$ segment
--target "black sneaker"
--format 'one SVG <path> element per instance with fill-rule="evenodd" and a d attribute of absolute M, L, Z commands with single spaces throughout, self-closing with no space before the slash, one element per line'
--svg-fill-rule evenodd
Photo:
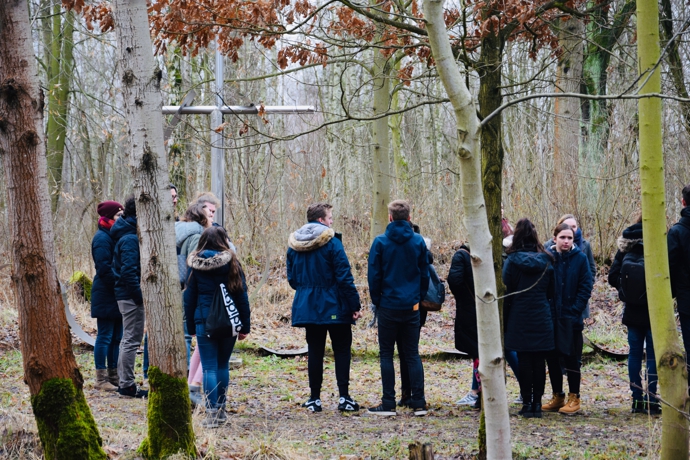
<path fill-rule="evenodd" d="M 355 412 L 360 410 L 359 404 L 354 401 L 350 396 L 345 397 L 340 397 L 339 401 L 338 410 L 345 412 Z"/>
<path fill-rule="evenodd" d="M 662 413 L 662 408 L 660 403 L 658 402 L 647 402 L 648 406 L 649 414 L 652 415 L 661 415 Z"/>
<path fill-rule="evenodd" d="M 632 408 L 631 413 L 635 414 L 638 413 L 647 413 L 647 407 L 646 401 L 640 400 L 633 400 L 632 403 Z"/>
<path fill-rule="evenodd" d="M 409 391 L 402 391 L 401 399 L 397 402 L 397 406 L 399 407 L 403 407 L 412 408 L 412 400 L 411 395 Z"/>
<path fill-rule="evenodd" d="M 413 409 L 415 417 L 416 416 L 424 416 L 428 414 L 428 411 L 426 407 L 422 407 L 420 408 L 415 408 Z"/>
<path fill-rule="evenodd" d="M 307 408 L 309 411 L 316 412 L 321 412 L 322 410 L 322 404 L 320 399 L 312 400 L 311 399 L 301 405 L 301 407 Z"/>
<path fill-rule="evenodd" d="M 135 383 L 134 385 L 127 387 L 122 388 L 122 387 L 118 388 L 118 393 L 123 396 L 131 397 L 136 398 L 146 398 L 148 395 L 148 391 L 140 389 Z"/>
<path fill-rule="evenodd" d="M 476 401 L 475 402 L 471 407 L 473 410 L 481 410 L 482 406 L 482 396 L 481 391 L 476 395 L 478 396 Z"/>
<path fill-rule="evenodd" d="M 391 409 L 388 409 L 383 406 L 383 404 L 379 404 L 381 405 L 375 407 L 367 409 L 367 413 L 382 416 L 396 416 L 397 414 L 395 408 Z"/>

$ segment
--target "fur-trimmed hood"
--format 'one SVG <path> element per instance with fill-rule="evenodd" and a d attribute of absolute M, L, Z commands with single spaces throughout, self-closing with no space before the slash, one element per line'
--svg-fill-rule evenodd
<path fill-rule="evenodd" d="M 190 254 L 187 260 L 187 264 L 193 269 L 201 271 L 211 271 L 223 267 L 231 262 L 233 255 L 231 252 L 223 251 L 204 250 L 200 252 L 194 252 Z"/>
<path fill-rule="evenodd" d="M 290 234 L 288 242 L 289 247 L 298 252 L 305 252 L 312 251 L 321 247 L 328 243 L 335 235 L 334 230 L 320 223 L 312 223 L 310 222 L 294 232 Z"/>
<path fill-rule="evenodd" d="M 627 228 L 623 231 L 622 236 L 618 238 L 618 247 L 621 252 L 626 253 L 631 252 L 635 246 L 643 244 L 642 233 L 642 223 L 636 223 Z"/>

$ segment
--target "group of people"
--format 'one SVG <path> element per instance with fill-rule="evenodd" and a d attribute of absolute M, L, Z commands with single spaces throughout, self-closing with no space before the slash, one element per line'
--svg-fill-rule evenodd
<path fill-rule="evenodd" d="M 513 228 L 504 220 L 504 246 L 503 281 L 507 289 L 504 304 L 505 357 L 518 378 L 520 389 L 521 417 L 541 417 L 543 412 L 577 413 L 581 410 L 580 387 L 584 321 L 589 315 L 588 304 L 596 271 L 592 250 L 572 214 L 560 218 L 547 242 L 541 243 L 533 222 L 523 217 Z M 228 363 L 236 340 L 243 340 L 250 331 L 250 311 L 244 274 L 226 231 L 213 221 L 218 199 L 209 193 L 201 195 L 175 224 L 181 286 L 184 290 L 185 333 L 188 341 L 189 388 L 203 387 L 207 415 L 204 425 L 213 428 L 225 420 L 226 391 L 229 379 Z M 427 244 L 410 220 L 410 204 L 398 199 L 388 204 L 389 223 L 384 233 L 373 239 L 368 258 L 368 289 L 377 320 L 382 391 L 381 404 L 367 409 L 368 414 L 396 416 L 398 407 L 410 408 L 419 417 L 427 413 L 422 362 L 419 353 L 420 330 L 426 318 L 424 307 L 433 260 Z M 307 223 L 289 235 L 286 260 L 287 280 L 295 292 L 292 308 L 292 326 L 304 328 L 308 347 L 308 375 L 310 398 L 301 406 L 312 412 L 322 412 L 323 363 L 327 335 L 331 337 L 339 396 L 337 409 L 344 412 L 361 410 L 349 391 L 352 326 L 362 316 L 360 299 L 340 235 L 333 230 L 332 205 L 317 202 L 307 208 Z M 143 337 L 145 319 L 140 285 L 140 271 L 135 199 L 131 196 L 123 206 L 111 200 L 98 204 L 99 226 L 92 243 L 96 272 L 92 293 L 92 316 L 97 318 L 98 334 L 94 353 L 97 387 L 133 397 L 147 396 L 134 382 L 134 357 Z M 661 407 L 656 396 L 656 371 L 646 295 L 639 293 L 639 269 L 643 255 L 642 226 L 640 218 L 623 232 L 609 276 L 609 283 L 618 289 L 625 306 L 622 322 L 628 327 L 630 383 L 633 413 L 660 413 Z M 447 279 L 449 287 L 456 300 L 455 347 L 473 357 L 472 390 L 457 403 L 481 405 L 481 394 L 474 287 L 469 246 L 463 244 L 453 257 Z M 677 300 L 684 345 L 690 346 L 690 185 L 683 189 L 681 220 L 668 233 L 672 289 Z M 212 338 L 205 333 L 205 321 L 219 283 L 225 283 L 238 310 L 242 326 L 237 337 Z M 394 357 L 395 346 L 400 356 L 401 394 L 396 403 Z M 643 387 L 641 373 L 645 342 L 648 385 Z M 553 396 L 543 404 L 547 367 Z M 191 337 L 197 335 L 197 348 L 189 361 Z M 568 380 L 568 395 L 563 392 L 563 375 Z M 176 189 L 171 185 L 171 194 L 176 202 Z"/>

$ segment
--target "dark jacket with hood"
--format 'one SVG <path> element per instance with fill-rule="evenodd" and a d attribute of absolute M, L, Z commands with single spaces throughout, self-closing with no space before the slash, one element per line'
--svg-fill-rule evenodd
<path fill-rule="evenodd" d="M 468 354 L 474 358 L 478 358 L 478 348 L 476 306 L 474 295 L 473 275 L 469 250 L 467 246 L 463 245 L 453 256 L 447 279 L 449 287 L 456 301 L 456 312 L 454 328 L 455 344 L 456 349 Z"/>
<path fill-rule="evenodd" d="M 681 218 L 668 232 L 667 236 L 669 256 L 669 264 L 672 292 L 677 301 L 677 306 L 678 312 L 686 315 L 690 315 L 690 205 L 681 210 Z"/>
<path fill-rule="evenodd" d="M 502 277 L 508 294 L 514 292 L 525 291 L 506 298 L 504 302 L 505 334 L 505 348 L 519 352 L 528 352 L 549 351 L 555 349 L 554 328 L 554 308 L 552 300 L 554 296 L 554 272 L 549 254 L 537 251 L 535 246 L 522 248 L 515 252 L 510 253 L 504 263 Z"/>
<path fill-rule="evenodd" d="M 339 235 L 327 226 L 318 222 L 309 222 L 289 236 L 286 264 L 288 283 L 296 291 L 292 307 L 292 326 L 299 327 L 310 325 L 353 324 L 352 314 L 360 310 L 360 298 L 354 283 L 350 265 Z"/>
<path fill-rule="evenodd" d="M 571 250 L 565 253 L 558 253 L 554 245 L 550 251 L 554 258 L 556 312 L 558 317 L 562 316 L 571 320 L 574 330 L 583 330 L 583 315 L 593 288 L 593 279 L 586 256 L 575 244 Z"/>
<path fill-rule="evenodd" d="M 216 290 L 222 282 L 227 285 L 230 271 L 230 263 L 232 259 L 232 253 L 225 251 L 204 250 L 197 254 L 192 253 L 188 259 L 188 264 L 191 268 L 192 272 L 188 280 L 187 287 L 184 293 L 184 305 L 187 330 L 191 336 L 196 334 L 196 325 L 205 323 Z M 250 331 L 250 310 L 244 273 L 240 271 L 242 282 L 242 290 L 238 292 L 229 292 L 238 311 L 242 325 L 240 332 L 247 335 Z"/>
<path fill-rule="evenodd" d="M 110 230 L 100 225 L 92 241 L 92 257 L 94 261 L 96 272 L 93 281 L 91 293 L 91 316 L 94 318 L 114 320 L 122 319 L 120 314 L 114 291 L 116 279 L 112 269 L 113 257 L 115 244 L 110 234 Z"/>
<path fill-rule="evenodd" d="M 620 276 L 622 264 L 624 258 L 626 254 L 633 254 L 639 257 L 643 257 L 642 223 L 637 223 L 623 230 L 622 236 L 618 240 L 618 250 L 615 256 L 614 261 L 609 271 L 608 280 L 609 284 L 617 289 L 621 288 Z M 650 328 L 650 321 L 649 317 L 648 306 L 645 301 L 644 305 L 635 305 L 625 304 L 622 321 L 623 324 L 629 327 L 635 327 L 647 329 Z"/>
<path fill-rule="evenodd" d="M 112 227 L 110 234 L 115 244 L 113 263 L 112 267 L 115 278 L 115 298 L 118 300 L 131 300 L 138 305 L 144 304 L 140 284 L 141 274 L 139 242 L 137 232 L 137 217 L 128 216 L 119 218 Z"/>
<path fill-rule="evenodd" d="M 370 296 L 373 304 L 378 307 L 400 310 L 410 310 L 426 296 L 429 283 L 429 260 L 426 245 L 422 237 L 414 232 L 408 221 L 404 220 L 397 220 L 388 224 L 385 233 L 375 238 L 370 249 L 368 264 L 368 280 Z"/>

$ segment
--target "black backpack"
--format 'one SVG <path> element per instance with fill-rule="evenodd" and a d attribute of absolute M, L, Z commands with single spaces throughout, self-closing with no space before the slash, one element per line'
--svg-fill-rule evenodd
<path fill-rule="evenodd" d="M 619 296 L 620 300 L 631 306 L 647 306 L 647 297 L 643 254 L 630 252 L 625 254 L 621 265 L 620 274 L 620 281 Z"/>
<path fill-rule="evenodd" d="M 421 309 L 428 311 L 440 311 L 445 299 L 445 283 L 441 281 L 436 272 L 433 265 L 429 265 L 429 273 L 430 277 L 428 289 L 425 299 L 421 303 Z"/>
<path fill-rule="evenodd" d="M 224 283 L 221 283 L 215 291 L 205 323 L 205 332 L 208 337 L 212 339 L 235 337 L 239 334 L 242 326 L 238 311 L 232 298 L 229 294 Z"/>

